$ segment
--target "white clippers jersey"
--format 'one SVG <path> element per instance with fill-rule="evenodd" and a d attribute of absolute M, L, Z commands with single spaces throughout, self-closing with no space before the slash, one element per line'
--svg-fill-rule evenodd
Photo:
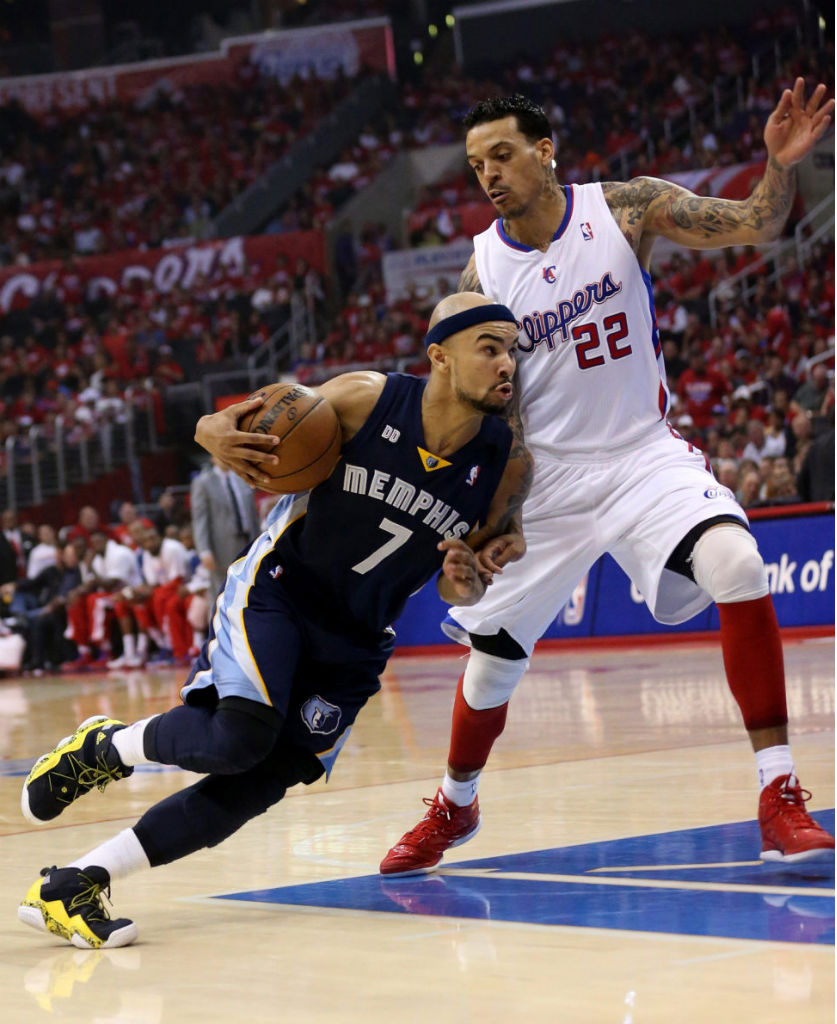
<path fill-rule="evenodd" d="M 499 219 L 474 239 L 476 268 L 485 295 L 509 306 L 517 318 L 519 329 L 518 371 L 526 445 L 534 452 L 569 459 L 612 455 L 613 450 L 632 446 L 664 419 L 670 403 L 654 313 L 651 282 L 613 218 L 599 184 L 564 186 L 568 205 L 565 216 L 546 253 L 510 240 Z"/>

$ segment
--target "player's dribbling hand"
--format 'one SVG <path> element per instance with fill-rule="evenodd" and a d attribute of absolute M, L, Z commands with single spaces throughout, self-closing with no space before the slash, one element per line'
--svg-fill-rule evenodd
<path fill-rule="evenodd" d="M 460 539 L 445 539 L 437 545 L 438 550 L 446 552 L 441 571 L 447 585 L 444 589 L 440 588 L 442 598 L 454 597 L 456 604 L 466 605 L 474 603 L 484 594 L 485 585 L 475 553 Z"/>
<path fill-rule="evenodd" d="M 280 458 L 270 450 L 279 445 L 279 438 L 269 435 L 239 431 L 238 424 L 243 415 L 258 408 L 263 402 L 262 395 L 247 400 L 229 405 L 221 411 L 201 417 L 196 426 L 194 440 L 212 455 L 222 468 L 233 471 L 253 487 L 260 487 L 270 482 L 270 478 L 259 471 L 262 464 L 278 464 Z"/>

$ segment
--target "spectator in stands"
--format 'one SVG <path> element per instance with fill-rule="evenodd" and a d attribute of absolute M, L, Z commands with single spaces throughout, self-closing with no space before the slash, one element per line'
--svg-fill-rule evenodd
<path fill-rule="evenodd" d="M 61 667 L 68 671 L 85 671 L 98 666 L 104 667 L 110 645 L 108 632 L 109 612 L 115 613 L 122 631 L 123 653 L 129 657 L 134 653 L 133 636 L 133 623 L 128 609 L 120 599 L 122 590 L 140 585 L 141 580 L 135 554 L 131 549 L 112 540 L 104 529 L 97 527 L 91 531 L 90 545 L 93 555 L 90 567 L 93 574 L 68 596 L 67 607 L 68 626 L 67 635 L 76 645 L 79 657 Z"/>
<path fill-rule="evenodd" d="M 13 603 L 22 598 L 17 613 L 20 630 L 26 641 L 22 669 L 37 674 L 56 671 L 69 654 L 64 634 L 67 623 L 65 607 L 67 596 L 82 584 L 79 566 L 79 551 L 84 552 L 84 541 L 78 540 L 59 549 L 56 564 L 45 567 L 36 577 L 18 582 Z"/>
<path fill-rule="evenodd" d="M 665 337 L 662 343 L 667 382 L 671 392 L 676 393 L 679 380 L 683 372 L 688 368 L 689 363 L 681 357 L 680 345 L 674 337 Z"/>
<path fill-rule="evenodd" d="M 795 476 L 792 472 L 788 460 L 782 457 L 774 459 L 770 476 L 765 485 L 765 499 L 767 504 L 780 504 L 799 500 Z"/>
<path fill-rule="evenodd" d="M 82 507 L 79 512 L 77 522 L 66 530 L 64 540 L 71 541 L 80 536 L 89 544 L 91 540 L 93 532 L 99 529 L 99 514 L 95 507 L 87 505 Z"/>
<path fill-rule="evenodd" d="M 819 362 L 812 367 L 807 381 L 801 385 L 792 395 L 792 406 L 800 410 L 816 415 L 822 415 L 827 408 L 830 396 L 833 402 L 833 387 L 829 381 L 827 368 L 824 362 Z"/>
<path fill-rule="evenodd" d="M 759 503 L 762 483 L 759 473 L 757 469 L 751 469 L 741 473 L 741 484 L 736 496 L 742 507 L 747 508 L 753 507 Z"/>
<path fill-rule="evenodd" d="M 797 490 L 802 501 L 811 502 L 828 501 L 835 502 L 835 432 L 833 422 L 824 434 L 812 442 L 804 455 L 796 480 Z"/>
<path fill-rule="evenodd" d="M 705 355 L 699 346 L 695 345 L 690 352 L 689 367 L 681 375 L 678 384 L 677 393 L 682 402 L 685 413 L 690 416 L 697 431 L 703 431 L 713 424 L 713 408 L 720 404 L 725 404 L 730 390 L 729 384 L 722 375 L 707 367 Z"/>
<path fill-rule="evenodd" d="M 734 494 L 738 494 L 740 479 L 738 461 L 732 458 L 723 458 L 718 460 L 716 468 L 716 476 L 720 485 L 729 488 Z"/>
<path fill-rule="evenodd" d="M 188 521 L 189 513 L 185 508 L 183 501 L 172 488 L 165 488 L 158 496 L 156 507 L 152 514 L 152 523 L 147 525 L 153 525 L 162 536 L 177 536 L 181 527 Z"/>
<path fill-rule="evenodd" d="M 790 432 L 786 436 L 786 449 L 785 454 L 793 460 L 801 450 L 804 454 L 810 445 L 813 433 L 811 416 L 806 411 L 799 411 L 792 413 L 790 424 Z"/>
<path fill-rule="evenodd" d="M 139 522 L 144 529 L 154 524 L 145 517 L 140 517 L 134 503 L 126 500 L 120 504 L 118 514 L 119 523 L 112 529 L 112 536 L 118 543 L 132 548 L 136 550 L 138 546 L 131 531 L 132 524 Z"/>
<path fill-rule="evenodd" d="M 174 537 L 162 537 L 154 526 L 145 530 L 141 562 L 143 582 L 130 598 L 140 632 L 153 637 L 158 645 L 170 651 L 174 664 L 188 664 L 192 637 L 186 614 L 186 602 L 180 587 L 190 579 L 189 555 L 183 544 Z"/>
<path fill-rule="evenodd" d="M 787 455 L 787 428 L 784 413 L 779 409 L 774 408 L 769 413 L 765 430 L 767 441 L 771 454 L 782 456 Z"/>
<path fill-rule="evenodd" d="M 785 441 L 783 434 L 777 435 L 768 435 L 763 422 L 759 419 L 753 417 L 748 424 L 748 442 L 743 450 L 742 457 L 753 460 L 757 465 L 761 465 L 762 461 L 767 458 L 773 458 L 784 455 Z"/>
<path fill-rule="evenodd" d="M 37 530 L 38 542 L 29 553 L 27 564 L 26 577 L 31 580 L 35 578 L 47 568 L 56 566 L 58 562 L 58 544 L 56 532 L 53 526 L 49 524 L 41 524 Z"/>

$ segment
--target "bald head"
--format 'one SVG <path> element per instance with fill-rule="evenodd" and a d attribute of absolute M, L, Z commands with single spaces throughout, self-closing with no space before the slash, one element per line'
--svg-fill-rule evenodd
<path fill-rule="evenodd" d="M 464 311 L 482 305 L 493 305 L 493 300 L 478 292 L 459 292 L 446 296 L 441 299 L 432 312 L 429 323 L 430 330 L 436 326 L 439 322 Z"/>
<path fill-rule="evenodd" d="M 425 347 L 429 349 L 433 345 L 441 345 L 449 338 L 483 325 L 492 324 L 503 333 L 510 333 L 516 336 L 517 328 L 516 319 L 509 308 L 475 292 L 462 292 L 445 297 L 436 306 L 431 316 L 429 329 L 425 339 Z"/>

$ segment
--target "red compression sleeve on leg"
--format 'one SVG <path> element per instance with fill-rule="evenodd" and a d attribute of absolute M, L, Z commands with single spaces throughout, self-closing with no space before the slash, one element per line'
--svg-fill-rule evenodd
<path fill-rule="evenodd" d="M 475 710 L 468 705 L 463 695 L 463 675 L 459 680 L 453 710 L 451 739 L 448 762 L 450 768 L 458 772 L 470 772 L 482 769 L 485 765 L 494 742 L 501 734 L 505 725 L 508 707 L 508 702 L 494 708 L 482 710 Z"/>
<path fill-rule="evenodd" d="M 728 683 L 741 711 L 747 731 L 784 725 L 788 722 L 782 646 L 778 624 L 770 595 L 761 598 L 742 602 L 718 604 L 722 650 Z"/>

